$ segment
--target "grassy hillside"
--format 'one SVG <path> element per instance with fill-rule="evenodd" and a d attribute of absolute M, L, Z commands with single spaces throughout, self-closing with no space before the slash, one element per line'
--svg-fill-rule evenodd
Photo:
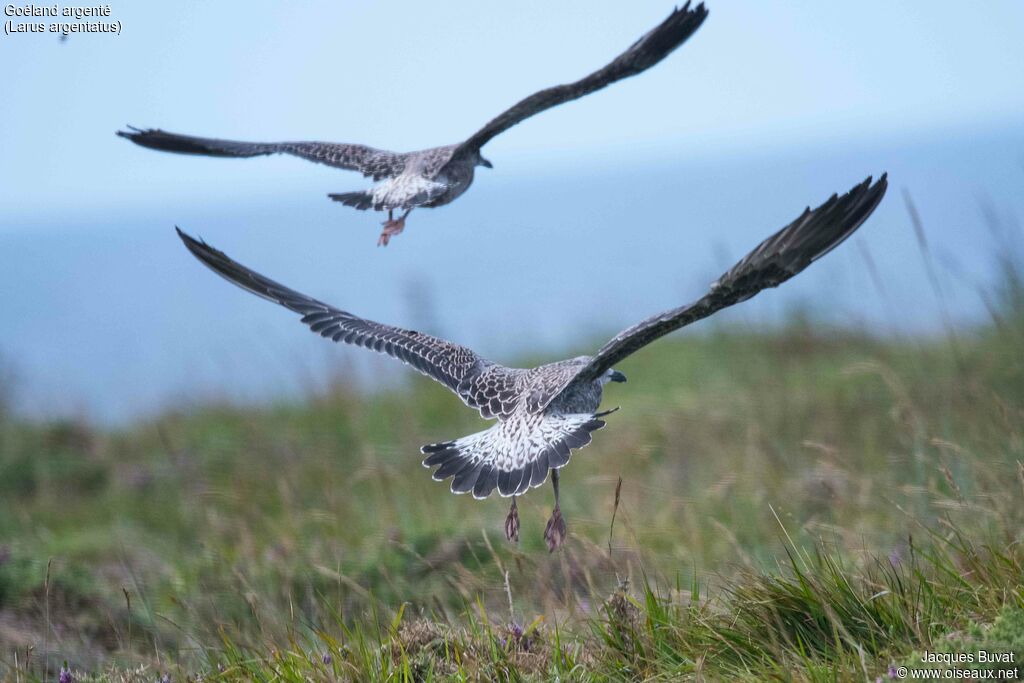
<path fill-rule="evenodd" d="M 571 537 L 565 549 L 549 556 L 541 536 L 552 501 L 550 487 L 534 490 L 520 501 L 522 543 L 510 546 L 501 533 L 507 500 L 454 497 L 419 465 L 419 445 L 477 431 L 483 423 L 442 388 L 415 376 L 401 389 L 372 396 L 351 394 L 341 385 L 304 403 L 256 409 L 214 405 L 167 415 L 119 432 L 70 423 L 30 424 L 0 416 L 0 680 L 53 680 L 66 661 L 75 679 L 154 680 L 162 675 L 246 680 L 427 679 L 482 680 L 655 678 L 873 680 L 920 653 L 981 643 L 1011 649 L 1024 643 L 1024 305 L 1020 287 L 1009 287 L 992 326 L 951 339 L 884 341 L 795 323 L 769 335 L 734 330 L 665 340 L 622 364 L 630 383 L 608 388 L 605 405 L 623 408 L 563 472 L 563 503 Z"/>

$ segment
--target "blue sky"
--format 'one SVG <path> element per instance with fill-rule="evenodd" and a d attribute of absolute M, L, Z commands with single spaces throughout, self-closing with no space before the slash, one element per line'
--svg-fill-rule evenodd
<path fill-rule="evenodd" d="M 457 141 L 521 97 L 548 85 L 575 79 L 607 61 L 666 15 L 671 6 L 665 2 L 595 3 L 590 1 L 491 3 L 465 2 L 249 2 L 113 3 L 113 15 L 124 23 L 121 36 L 78 34 L 62 44 L 53 36 L 0 36 L 0 62 L 5 66 L 0 133 L 0 193 L 9 212 L 0 229 L 18 229 L 11 216 L 98 213 L 163 197 L 173 200 L 287 193 L 304 186 L 318 193 L 361 186 L 360 179 L 286 158 L 240 163 L 228 171 L 224 161 L 200 162 L 144 152 L 112 136 L 124 123 L 245 139 L 319 139 L 355 141 L 404 151 Z M 1024 2 L 1005 0 L 977 4 L 946 2 L 729 2 L 709 2 L 710 18 L 692 40 L 651 72 L 536 118 L 491 142 L 486 151 L 501 173 L 542 173 L 546 160 L 558 166 L 588 157 L 719 154 L 832 139 L 861 140 L 887 135 L 899 138 L 957 127 L 983 128 L 1019 119 L 1024 111 Z"/>

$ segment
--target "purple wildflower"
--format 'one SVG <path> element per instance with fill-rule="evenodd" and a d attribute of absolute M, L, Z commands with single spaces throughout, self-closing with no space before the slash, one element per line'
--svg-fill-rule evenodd
<path fill-rule="evenodd" d="M 506 648 L 510 640 L 517 650 L 525 652 L 529 652 L 531 648 L 531 638 L 525 636 L 523 627 L 513 621 L 506 627 L 510 637 L 508 639 L 502 638 L 502 646 Z"/>
<path fill-rule="evenodd" d="M 60 669 L 59 676 L 59 683 L 75 683 L 75 679 L 70 670 L 65 666 Z"/>
<path fill-rule="evenodd" d="M 332 655 L 328 652 L 324 652 L 321 659 L 324 665 L 331 665 L 333 660 Z"/>

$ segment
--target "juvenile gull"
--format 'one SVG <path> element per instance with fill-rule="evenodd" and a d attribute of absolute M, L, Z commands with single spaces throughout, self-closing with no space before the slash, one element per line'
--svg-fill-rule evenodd
<path fill-rule="evenodd" d="M 370 190 L 330 194 L 329 198 L 360 210 L 370 209 L 389 212 L 377 245 L 386 246 L 392 236 L 400 233 L 411 210 L 416 207 L 432 208 L 450 203 L 467 190 L 473 180 L 476 166 L 493 167 L 481 154 L 481 147 L 494 137 L 522 121 L 549 108 L 584 96 L 621 79 L 638 74 L 656 64 L 689 38 L 700 26 L 708 14 L 702 3 L 691 11 L 689 2 L 681 9 L 676 9 L 662 23 L 642 37 L 606 66 L 575 82 L 544 89 L 522 100 L 492 120 L 463 142 L 414 152 L 399 153 L 357 144 L 314 142 L 255 143 L 181 135 L 157 129 L 132 128 L 116 133 L 144 147 L 178 153 L 222 157 L 249 157 L 282 153 L 339 168 L 357 171 L 377 182 Z M 393 218 L 396 210 L 403 211 L 398 218 Z"/>
<path fill-rule="evenodd" d="M 617 409 L 598 411 L 605 383 L 626 381 L 626 377 L 612 366 L 658 338 L 788 280 L 850 236 L 871 214 L 888 188 L 885 174 L 872 185 L 870 177 L 842 196 L 834 195 L 818 208 L 805 210 L 796 220 L 760 244 L 711 285 L 708 293 L 690 304 L 659 313 L 619 333 L 592 356 L 583 356 L 526 369 L 506 367 L 482 358 L 469 349 L 440 338 L 367 320 L 283 286 L 230 259 L 223 253 L 177 230 L 186 247 L 205 265 L 242 288 L 302 315 L 302 322 L 325 338 L 360 346 L 395 357 L 449 388 L 484 418 L 498 421 L 492 428 L 461 438 L 423 446 L 423 466 L 436 468 L 432 477 L 438 481 L 450 478 L 453 493 L 470 493 L 484 499 L 494 490 L 513 499 L 505 527 L 510 540 L 517 539 L 519 524 L 515 497 L 544 483 L 550 470 L 556 502 L 544 535 L 550 550 L 560 546 L 567 532 L 559 507 L 558 470 L 569 462 L 571 451 L 589 444 L 592 432 L 604 426 L 603 417 Z"/>

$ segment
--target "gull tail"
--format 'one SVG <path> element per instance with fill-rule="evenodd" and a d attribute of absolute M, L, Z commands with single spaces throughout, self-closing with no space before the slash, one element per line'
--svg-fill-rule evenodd
<path fill-rule="evenodd" d="M 592 441 L 592 432 L 603 427 L 605 422 L 599 419 L 613 410 L 600 413 L 533 416 L 510 419 L 499 423 L 487 430 L 454 440 L 423 446 L 421 451 L 427 455 L 422 464 L 428 468 L 438 466 L 432 476 L 434 480 L 441 481 L 451 477 L 451 491 L 458 494 L 472 492 L 475 498 L 484 499 L 496 488 L 502 496 L 520 495 L 544 483 L 550 469 L 559 469 L 568 463 L 572 450 L 582 448 Z"/>

